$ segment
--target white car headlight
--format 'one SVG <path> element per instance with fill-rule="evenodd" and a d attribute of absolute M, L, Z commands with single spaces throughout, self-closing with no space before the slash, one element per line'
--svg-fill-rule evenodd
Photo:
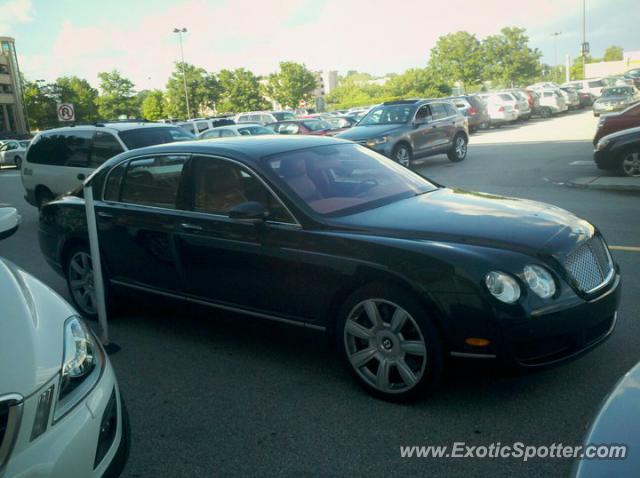
<path fill-rule="evenodd" d="M 550 273 L 542 267 L 535 265 L 527 265 L 524 269 L 524 276 L 527 283 L 533 292 L 541 298 L 546 299 L 552 297 L 556 291 L 556 286 L 555 281 Z"/>
<path fill-rule="evenodd" d="M 497 271 L 492 271 L 487 274 L 485 281 L 486 286 L 490 293 L 499 300 L 506 303 L 513 303 L 517 301 L 521 294 L 520 288 L 515 278 L 505 273 Z"/>
<path fill-rule="evenodd" d="M 57 401 L 54 416 L 54 420 L 58 419 L 69 411 L 89 393 L 99 378 L 105 361 L 104 353 L 93 334 L 79 317 L 71 317 L 64 324 L 64 353 Z"/>
<path fill-rule="evenodd" d="M 609 140 L 602 139 L 600 140 L 599 140 L 596 146 L 596 151 L 600 151 L 604 149 L 608 146 L 609 142 Z"/>
<path fill-rule="evenodd" d="M 386 143 L 389 139 L 389 137 L 387 136 L 383 136 L 381 137 L 375 138 L 367 141 L 367 146 L 373 146 Z"/>

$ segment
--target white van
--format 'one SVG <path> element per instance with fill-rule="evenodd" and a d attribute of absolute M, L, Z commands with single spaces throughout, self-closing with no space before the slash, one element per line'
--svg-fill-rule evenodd
<path fill-rule="evenodd" d="M 74 189 L 95 169 L 110 158 L 124 151 L 159 144 L 193 139 L 192 135 L 173 125 L 157 123 L 107 123 L 95 125 L 80 125 L 54 129 L 41 132 L 32 141 L 22 164 L 21 176 L 27 202 L 38 207 L 58 196 Z"/>

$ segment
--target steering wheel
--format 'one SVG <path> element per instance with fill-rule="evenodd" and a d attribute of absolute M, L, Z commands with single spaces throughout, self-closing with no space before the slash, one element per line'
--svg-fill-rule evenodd
<path fill-rule="evenodd" d="M 359 183 L 354 192 L 356 197 L 361 197 L 369 190 L 374 187 L 378 186 L 379 184 L 377 180 L 372 178 L 369 178 Z"/>

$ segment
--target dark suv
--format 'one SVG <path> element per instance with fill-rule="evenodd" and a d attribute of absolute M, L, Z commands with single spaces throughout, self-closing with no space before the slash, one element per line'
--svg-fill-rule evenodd
<path fill-rule="evenodd" d="M 403 100 L 384 103 L 374 107 L 353 128 L 337 135 L 337 137 L 350 140 L 370 148 L 391 158 L 408 168 L 413 158 L 442 154 L 447 154 L 450 160 L 456 162 L 464 160 L 467 154 L 468 134 L 468 121 L 451 102 L 444 100 Z"/>

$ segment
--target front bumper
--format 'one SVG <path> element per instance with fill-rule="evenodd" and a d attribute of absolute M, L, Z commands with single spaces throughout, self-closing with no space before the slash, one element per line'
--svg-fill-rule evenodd
<path fill-rule="evenodd" d="M 630 104 L 619 104 L 607 106 L 602 106 L 604 105 L 597 103 L 593 103 L 593 110 L 594 114 L 602 114 L 619 111 L 624 110 Z"/>
<path fill-rule="evenodd" d="M 608 170 L 617 169 L 619 160 L 618 162 L 617 156 L 610 151 L 606 148 L 599 151 L 594 150 L 594 161 L 599 169 Z"/>
<path fill-rule="evenodd" d="M 4 474 L 5 477 L 118 477 L 127 461 L 130 439 L 128 423 L 113 369 L 107 359 L 101 378 L 91 392 L 67 414 L 54 423 L 52 420 L 53 404 L 47 429 L 43 434 L 31 441 L 31 435 L 40 393 L 52 386 L 57 396 L 58 376 L 54 378 L 23 402 L 23 411 L 13 451 L 9 458 Z M 95 465 L 95 460 L 103 417 L 113 395 L 116 401 L 117 427 L 111 443 L 104 457 Z"/>
<path fill-rule="evenodd" d="M 530 311 L 525 315 L 515 315 L 502 311 L 496 313 L 497 325 L 490 335 L 491 345 L 483 348 L 460 345 L 456 351 L 450 352 L 452 356 L 471 358 L 495 358 L 503 362 L 525 368 L 532 368 L 550 365 L 570 359 L 585 353 L 605 341 L 614 330 L 621 293 L 621 280 L 618 270 L 611 283 L 602 294 L 592 299 L 575 298 L 572 303 L 543 310 Z"/>

